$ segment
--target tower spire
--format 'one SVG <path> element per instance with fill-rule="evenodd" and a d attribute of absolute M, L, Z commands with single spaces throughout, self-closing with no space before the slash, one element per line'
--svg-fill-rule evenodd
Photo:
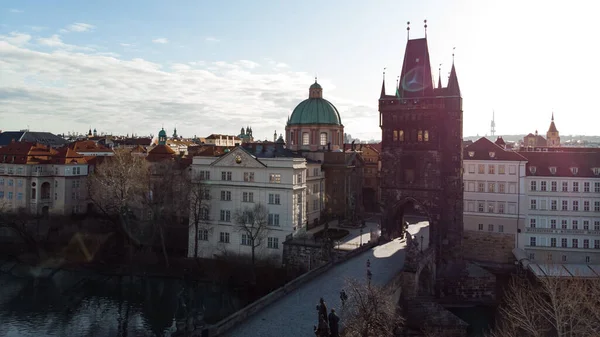
<path fill-rule="evenodd" d="M 400 76 L 397 76 L 396 85 L 396 92 L 395 94 L 397 98 L 400 98 L 399 84 L 399 80 Z"/>
<path fill-rule="evenodd" d="M 439 64 L 439 68 L 438 69 L 439 72 L 438 77 L 439 75 L 438 80 L 438 89 L 441 89 L 442 88 L 441 77 L 441 65 L 443 64 Z"/>
<path fill-rule="evenodd" d="M 407 24 L 407 40 L 411 39 L 410 38 L 410 21 L 408 21 Z"/>
<path fill-rule="evenodd" d="M 492 138 L 493 137 L 495 136 L 495 130 L 496 132 L 495 128 L 496 124 L 495 126 L 495 112 L 493 109 L 493 115 L 491 123 L 491 128 L 490 132 Z"/>
<path fill-rule="evenodd" d="M 427 20 L 425 18 L 424 22 L 424 26 L 425 38 L 427 38 L 427 26 L 428 28 L 427 24 Z"/>
<path fill-rule="evenodd" d="M 380 98 L 382 98 L 386 95 L 385 88 L 385 73 L 386 67 L 384 67 L 383 74 L 383 80 L 382 85 Z"/>
<path fill-rule="evenodd" d="M 455 46 L 453 49 L 452 60 L 453 58 L 451 71 L 450 73 L 449 80 L 447 88 L 447 93 L 452 96 L 460 96 L 460 90 L 459 86 L 456 72 L 454 62 L 454 55 Z"/>
<path fill-rule="evenodd" d="M 552 114 L 551 121 L 554 121 L 554 114 L 552 110 Z"/>

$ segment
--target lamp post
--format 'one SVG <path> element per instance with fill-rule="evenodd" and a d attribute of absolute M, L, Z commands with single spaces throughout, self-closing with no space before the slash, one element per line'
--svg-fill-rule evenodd
<path fill-rule="evenodd" d="M 362 247 L 362 242 L 363 228 L 360 228 L 360 243 L 359 247 Z"/>
<path fill-rule="evenodd" d="M 421 252 L 423 252 L 423 241 L 424 237 L 422 234 L 420 237 L 421 242 L 420 240 L 421 246 L 420 244 Z"/>
<path fill-rule="evenodd" d="M 367 268 L 367 273 L 368 285 L 370 288 L 372 276 L 372 272 L 371 272 L 370 268 Z"/>

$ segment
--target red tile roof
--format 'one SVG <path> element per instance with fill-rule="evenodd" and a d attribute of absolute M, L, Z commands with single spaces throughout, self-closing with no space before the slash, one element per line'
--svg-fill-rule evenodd
<path fill-rule="evenodd" d="M 0 148 L 0 162 L 22 164 L 70 164 L 72 163 L 83 164 L 87 163 L 84 157 L 68 147 L 54 149 L 38 143 L 24 142 L 13 142 L 7 146 Z"/>
<path fill-rule="evenodd" d="M 147 156 L 146 159 L 151 162 L 154 162 L 166 160 L 171 160 L 175 157 L 176 153 L 173 149 L 166 145 L 159 144 L 149 151 Z"/>
<path fill-rule="evenodd" d="M 111 152 L 112 150 L 100 144 L 99 144 L 92 140 L 85 140 L 81 141 L 77 141 L 72 143 L 67 146 L 77 152 Z"/>
<path fill-rule="evenodd" d="M 518 152 L 528 160 L 526 174 L 529 176 L 547 176 L 570 177 L 581 177 L 600 178 L 600 176 L 593 173 L 593 168 L 600 168 L 600 153 L 596 152 Z M 577 168 L 577 173 L 575 176 L 570 170 L 575 167 Z M 556 167 L 556 174 L 552 174 L 550 167 Z M 531 167 L 535 167 L 535 173 L 532 172 Z"/>
<path fill-rule="evenodd" d="M 464 160 L 488 160 L 511 161 L 526 161 L 526 158 L 518 153 L 513 151 L 507 150 L 484 137 L 482 137 L 473 143 L 467 146 L 464 150 L 463 156 Z M 493 154 L 493 157 L 490 155 Z"/>

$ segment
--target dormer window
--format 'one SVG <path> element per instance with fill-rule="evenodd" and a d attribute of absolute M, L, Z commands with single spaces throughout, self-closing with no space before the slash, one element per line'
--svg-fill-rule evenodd
<path fill-rule="evenodd" d="M 468 153 L 469 157 L 472 157 L 470 158 L 474 157 L 474 153 L 475 155 L 474 151 L 469 151 Z"/>
<path fill-rule="evenodd" d="M 549 167 L 549 170 L 552 175 L 555 175 L 557 170 L 557 168 L 555 167 Z"/>
<path fill-rule="evenodd" d="M 534 166 L 530 166 L 530 167 L 529 169 L 531 174 L 535 174 L 537 170 L 538 169 Z"/>
<path fill-rule="evenodd" d="M 490 152 L 489 153 L 490 158 L 495 158 L 495 152 L 492 151 Z"/>
<path fill-rule="evenodd" d="M 596 167 L 592 168 L 592 170 L 595 176 L 596 174 L 596 176 L 600 175 L 600 167 Z"/>
<path fill-rule="evenodd" d="M 578 168 L 576 167 L 571 167 L 570 169 L 573 175 L 577 175 L 578 173 Z"/>

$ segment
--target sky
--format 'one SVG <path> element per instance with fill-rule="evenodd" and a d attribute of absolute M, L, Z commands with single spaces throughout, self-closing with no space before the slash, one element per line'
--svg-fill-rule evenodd
<path fill-rule="evenodd" d="M 272 139 L 274 132 L 283 133 L 287 119 L 296 105 L 308 97 L 308 88 L 317 76 L 325 97 L 339 109 L 346 133 L 364 140 L 381 138 L 377 107 L 384 67 L 389 95 L 400 72 L 407 39 L 407 21 L 411 22 L 410 38 L 424 37 L 423 19 L 427 19 L 427 33 L 432 69 L 437 84 L 439 63 L 443 82 L 447 81 L 453 53 L 463 100 L 465 136 L 489 134 L 492 112 L 496 112 L 496 135 L 547 131 L 553 111 L 560 135 L 597 135 L 600 120 L 596 96 L 600 91 L 600 46 L 597 41 L 600 27 L 596 16 L 600 8 L 594 1 L 482 0 L 430 1 L 347 0 L 335 1 L 199 1 L 117 0 L 89 1 L 3 0 L 0 4 L 0 129 L 85 133 L 90 127 L 109 134 L 156 135 L 163 125 L 170 135 L 175 127 L 183 137 L 207 136 L 213 133 L 238 134 L 241 128 L 251 125 L 255 138 Z"/>

